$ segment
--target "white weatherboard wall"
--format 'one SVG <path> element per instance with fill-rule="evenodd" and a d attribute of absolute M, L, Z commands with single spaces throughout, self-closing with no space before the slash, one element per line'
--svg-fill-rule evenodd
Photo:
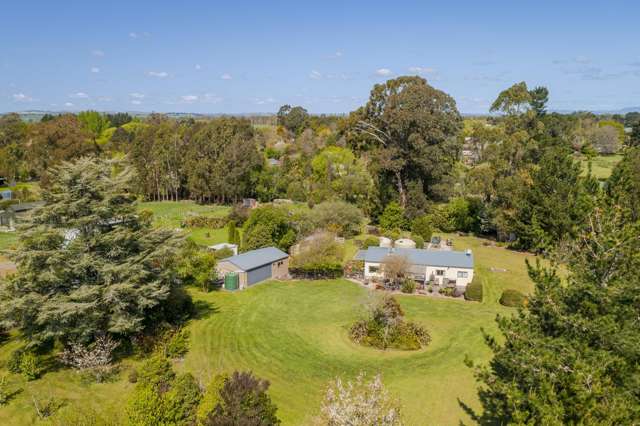
<path fill-rule="evenodd" d="M 465 268 L 441 266 L 427 266 L 425 276 L 427 281 L 430 281 L 431 277 L 433 276 L 437 284 L 442 284 L 444 277 L 451 281 L 455 281 L 457 287 L 466 287 L 473 280 L 474 270 L 471 268 Z"/>
<path fill-rule="evenodd" d="M 446 278 L 450 281 L 455 281 L 457 287 L 465 287 L 472 282 L 474 276 L 474 272 L 473 268 L 466 268 L 442 266 L 429 266 L 415 265 L 416 269 L 420 268 L 424 268 L 424 276 L 428 282 L 433 274 L 436 284 L 443 284 L 443 279 Z M 364 269 L 364 277 L 370 279 L 378 279 L 383 277 L 382 266 L 380 263 L 369 262 L 365 262 Z M 438 275 L 438 271 L 442 271 L 442 275 Z"/>

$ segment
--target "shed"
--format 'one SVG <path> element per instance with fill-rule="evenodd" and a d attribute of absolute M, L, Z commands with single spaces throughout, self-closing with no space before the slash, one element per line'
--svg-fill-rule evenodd
<path fill-rule="evenodd" d="M 8 189 L 0 192 L 0 194 L 2 198 L 2 200 L 11 200 L 13 197 L 13 191 L 9 189 Z"/>
<path fill-rule="evenodd" d="M 218 275 L 225 275 L 231 272 L 237 273 L 239 277 L 239 287 L 242 289 L 263 281 L 274 278 L 281 279 L 288 277 L 288 271 L 289 255 L 286 253 L 274 247 L 266 247 L 236 255 L 219 261 L 217 267 Z"/>

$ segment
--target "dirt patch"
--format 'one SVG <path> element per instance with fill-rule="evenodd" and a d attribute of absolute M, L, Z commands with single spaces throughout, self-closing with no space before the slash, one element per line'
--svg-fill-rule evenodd
<path fill-rule="evenodd" d="M 0 262 L 0 277 L 3 277 L 9 274 L 16 272 L 16 266 L 13 262 L 7 261 L 2 261 L 4 262 Z"/>

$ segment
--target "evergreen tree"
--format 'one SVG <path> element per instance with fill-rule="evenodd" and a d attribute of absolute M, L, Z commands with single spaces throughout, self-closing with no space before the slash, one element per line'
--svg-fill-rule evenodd
<path fill-rule="evenodd" d="M 513 226 L 518 238 L 517 245 L 521 248 L 539 251 L 546 251 L 556 246 L 559 242 L 575 237 L 576 232 L 591 208 L 591 199 L 585 187 L 585 180 L 580 177 L 581 167 L 563 147 L 551 147 L 544 153 L 539 166 L 533 170 L 530 184 L 525 189 L 515 204 L 516 213 L 513 219 Z"/>
<path fill-rule="evenodd" d="M 0 318 L 5 324 L 18 327 L 33 344 L 53 339 L 86 342 L 103 333 L 124 336 L 139 332 L 145 328 L 145 320 L 174 310 L 183 305 L 168 299 L 178 297 L 183 302 L 186 296 L 175 283 L 172 265 L 179 239 L 170 231 L 152 229 L 149 218 L 137 215 L 135 196 L 128 191 L 132 177 L 131 169 L 111 161 L 85 158 L 72 163 L 65 162 L 51 171 L 51 186 L 42 193 L 47 205 L 36 210 L 21 234 L 19 248 L 13 255 L 18 272 L 0 285 Z"/>
<path fill-rule="evenodd" d="M 637 324 L 640 313 L 640 283 L 637 272 L 640 268 L 640 223 L 630 221 L 621 208 L 605 204 L 591 214 L 583 231 L 572 247 L 569 263 L 570 274 L 566 283 L 553 271 L 530 267 L 528 272 L 535 283 L 535 291 L 526 306 L 513 318 L 499 317 L 498 325 L 505 338 L 503 343 L 487 335 L 487 342 L 495 354 L 489 366 L 478 370 L 478 378 L 486 386 L 479 392 L 484 411 L 478 419 L 481 424 L 528 424 L 551 425 L 574 424 L 637 424 L 640 420 L 640 329 Z"/>

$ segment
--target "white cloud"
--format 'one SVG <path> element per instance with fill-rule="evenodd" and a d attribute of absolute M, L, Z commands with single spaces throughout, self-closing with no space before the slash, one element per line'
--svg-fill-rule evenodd
<path fill-rule="evenodd" d="M 88 99 L 89 97 L 89 95 L 83 92 L 78 92 L 69 95 L 70 98 L 81 99 Z"/>
<path fill-rule="evenodd" d="M 196 64 L 195 66 L 195 70 L 201 70 L 202 68 L 200 64 Z"/>
<path fill-rule="evenodd" d="M 33 101 L 33 98 L 23 93 L 18 93 L 12 95 L 13 100 L 19 102 L 29 102 Z"/>
<path fill-rule="evenodd" d="M 145 98 L 145 95 L 141 93 L 134 92 L 129 94 L 130 97 L 136 99 L 141 99 Z"/>
<path fill-rule="evenodd" d="M 129 35 L 130 38 L 135 39 L 139 37 L 138 33 L 134 32 L 130 32 Z"/>
<path fill-rule="evenodd" d="M 134 99 L 135 100 L 131 100 L 131 104 L 135 105 L 139 105 L 143 102 L 142 101 Z"/>
<path fill-rule="evenodd" d="M 148 71 L 147 74 L 148 76 L 160 78 L 165 78 L 169 76 L 169 75 L 167 72 L 163 71 Z"/>
<path fill-rule="evenodd" d="M 383 77 L 386 77 L 392 75 L 393 73 L 390 69 L 386 68 L 380 68 L 375 71 L 375 75 Z"/>
<path fill-rule="evenodd" d="M 188 103 L 192 103 L 198 100 L 198 96 L 196 95 L 184 95 L 180 97 L 182 101 Z"/>
<path fill-rule="evenodd" d="M 323 74 L 316 70 L 312 70 L 309 75 L 309 78 L 318 80 L 323 78 Z"/>
<path fill-rule="evenodd" d="M 94 50 L 92 50 L 91 53 L 92 55 L 98 57 L 102 57 L 104 56 L 104 52 L 102 50 L 96 49 Z"/>
<path fill-rule="evenodd" d="M 73 107 L 74 105 L 74 104 L 70 102 L 67 102 L 63 105 L 66 107 Z"/>
<path fill-rule="evenodd" d="M 221 75 L 220 78 L 224 80 L 231 80 L 233 78 L 231 74 L 227 73 L 225 73 Z"/>
<path fill-rule="evenodd" d="M 93 73 L 98 73 L 100 72 L 100 68 L 98 67 L 91 67 L 90 71 Z"/>

